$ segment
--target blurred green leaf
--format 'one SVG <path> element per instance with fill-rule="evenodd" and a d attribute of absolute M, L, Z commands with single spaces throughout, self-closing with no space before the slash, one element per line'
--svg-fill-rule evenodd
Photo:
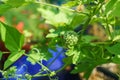
<path fill-rule="evenodd" d="M 12 8 L 12 6 L 5 4 L 0 4 L 0 14 L 2 14 L 8 10 Z"/>
<path fill-rule="evenodd" d="M 6 3 L 7 4 L 13 7 L 18 7 L 22 5 L 24 3 L 25 3 L 26 0 L 10 0 L 6 1 Z"/>
<path fill-rule="evenodd" d="M 120 54 L 120 43 L 117 43 L 112 46 L 106 47 L 107 50 L 112 54 Z"/>
<path fill-rule="evenodd" d="M 41 3 L 41 5 L 38 9 L 39 13 L 40 11 L 42 15 L 46 20 L 46 22 L 55 26 L 65 25 L 66 24 L 70 24 L 71 21 L 73 17 L 74 17 L 73 12 L 72 12 L 67 9 L 62 8 L 62 9 L 50 6 L 46 5 L 42 5 Z"/>
<path fill-rule="evenodd" d="M 69 7 L 71 7 L 69 8 L 73 7 L 77 5 L 77 1 L 70 1 L 66 3 L 61 6 Z"/>
<path fill-rule="evenodd" d="M 84 14 L 78 13 L 74 13 L 74 16 L 71 22 L 70 26 L 74 28 L 80 26 L 80 24 L 82 24 L 89 18 Z"/>
<path fill-rule="evenodd" d="M 53 38 L 58 36 L 58 34 L 52 33 L 49 34 L 45 37 L 48 38 Z"/>
<path fill-rule="evenodd" d="M 110 1 L 106 4 L 105 9 L 105 13 L 107 13 L 113 9 L 115 5 L 118 0 L 108 0 Z"/>
<path fill-rule="evenodd" d="M 22 47 L 24 42 L 24 37 L 18 30 L 3 23 L 0 23 L 0 29 L 1 27 L 0 31 L 1 29 L 0 33 L 1 31 L 1 36 L 2 40 L 5 44 L 6 48 L 10 50 L 12 52 L 21 50 Z"/>
<path fill-rule="evenodd" d="M 94 40 L 98 39 L 99 38 L 94 36 L 88 35 L 84 35 L 83 37 L 82 35 L 82 39 L 85 43 L 89 43 Z"/>
<path fill-rule="evenodd" d="M 65 58 L 64 57 L 63 61 L 65 64 L 66 65 L 71 65 L 72 63 L 72 58 L 74 57 L 70 56 Z"/>
<path fill-rule="evenodd" d="M 113 63 L 120 64 L 120 55 L 116 55 L 116 56 L 112 58 Z"/>
<path fill-rule="evenodd" d="M 88 68 L 89 64 L 85 63 L 83 63 L 78 65 L 77 65 L 74 70 L 71 71 L 72 74 L 76 74 L 77 73 L 86 71 Z M 87 66 L 87 67 L 86 68 L 86 66 Z"/>
<path fill-rule="evenodd" d="M 36 52 L 32 50 L 29 54 L 27 60 L 33 64 L 37 64 L 36 63 L 43 60 L 44 58 L 44 57 L 41 53 L 37 52 Z"/>
<path fill-rule="evenodd" d="M 7 60 L 6 60 L 4 65 L 4 69 L 6 69 L 11 66 L 14 62 L 20 58 L 25 52 L 23 49 L 22 51 L 16 52 L 11 53 Z"/>
<path fill-rule="evenodd" d="M 120 5 L 120 1 L 118 1 L 115 5 L 113 10 L 111 14 L 114 16 L 120 17 L 120 9 L 119 11 Z M 113 0 L 113 1 L 114 1 L 115 0 Z"/>

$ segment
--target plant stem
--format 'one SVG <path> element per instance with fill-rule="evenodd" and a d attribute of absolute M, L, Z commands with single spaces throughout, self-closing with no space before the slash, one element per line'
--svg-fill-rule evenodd
<path fill-rule="evenodd" d="M 49 74 L 36 74 L 32 76 L 32 78 L 37 77 L 49 76 L 47 75 Z"/>
<path fill-rule="evenodd" d="M 31 58 L 32 59 L 44 68 L 44 69 L 49 71 L 50 72 L 51 72 L 48 68 L 41 63 L 37 61 L 33 58 L 27 54 L 23 54 L 26 56 Z"/>
<path fill-rule="evenodd" d="M 107 15 L 105 21 L 106 19 L 106 29 L 107 33 L 110 38 L 110 41 L 112 39 L 112 35 L 110 29 L 107 17 Z"/>
<path fill-rule="evenodd" d="M 9 54 L 11 52 L 1 52 L 4 54 Z"/>
<path fill-rule="evenodd" d="M 63 7 L 52 4 L 43 2 L 35 2 L 37 3 L 48 6 L 54 7 L 60 9 L 65 9 L 71 12 L 73 12 L 81 14 L 88 15 L 87 13 L 82 12 L 78 12 L 75 10 L 68 8 L 61 6 Z"/>
<path fill-rule="evenodd" d="M 103 4 L 104 3 L 101 3 L 99 2 L 97 7 L 92 11 L 94 12 L 90 11 L 90 14 L 87 16 L 89 16 L 85 23 L 84 22 L 83 29 L 81 31 L 81 37 L 83 35 L 85 31 L 88 27 L 89 24 L 92 19 L 93 16 L 97 14 L 97 13 L 101 8 Z"/>

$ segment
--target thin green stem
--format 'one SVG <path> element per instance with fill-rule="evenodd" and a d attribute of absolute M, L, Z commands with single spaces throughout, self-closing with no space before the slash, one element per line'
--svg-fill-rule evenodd
<path fill-rule="evenodd" d="M 101 8 L 103 4 L 104 3 L 98 3 L 98 6 L 92 11 L 94 12 L 90 11 L 90 15 L 87 16 L 89 16 L 85 23 L 84 22 L 83 29 L 81 31 L 81 35 L 83 35 L 85 31 L 88 27 L 89 24 L 92 19 L 93 16 L 97 14 L 97 13 Z M 80 33 L 80 32 L 79 31 L 79 33 Z"/>
<path fill-rule="evenodd" d="M 4 54 L 9 54 L 11 52 L 1 52 Z"/>
<path fill-rule="evenodd" d="M 54 7 L 59 9 L 63 9 L 67 10 L 71 12 L 74 12 L 80 14 L 89 15 L 86 13 L 82 12 L 78 12 L 75 10 L 62 6 L 58 6 L 53 4 L 42 2 L 35 2 L 37 3 L 48 6 Z"/>
<path fill-rule="evenodd" d="M 43 67 L 43 69 L 47 70 L 47 71 L 51 72 L 48 68 L 41 63 L 37 61 L 32 57 L 27 54 L 23 54 L 26 56 L 27 56 L 32 59 L 36 62 Z"/>
<path fill-rule="evenodd" d="M 48 74 L 36 74 L 32 76 L 32 78 L 39 77 L 48 76 Z"/>
<path fill-rule="evenodd" d="M 107 34 L 110 38 L 110 41 L 112 39 L 112 35 L 110 29 L 107 17 L 106 17 L 105 21 L 106 19 L 106 28 Z"/>

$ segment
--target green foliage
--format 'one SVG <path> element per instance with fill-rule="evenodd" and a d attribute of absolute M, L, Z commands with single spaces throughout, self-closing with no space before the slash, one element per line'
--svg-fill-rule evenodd
<path fill-rule="evenodd" d="M 106 13 L 113 9 L 115 4 L 117 1 L 118 0 L 110 0 L 106 5 L 106 10 L 105 11 Z"/>
<path fill-rule="evenodd" d="M 24 4 L 26 0 L 9 0 L 5 2 L 6 4 L 11 6 L 12 7 L 17 7 L 22 6 L 23 2 Z"/>
<path fill-rule="evenodd" d="M 4 69 L 6 69 L 11 65 L 24 54 L 24 51 L 20 51 L 24 43 L 24 37 L 19 31 L 14 28 L 7 25 L 1 22 L 0 23 L 0 27 L 1 39 L 4 43 L 6 47 L 11 53 L 7 60 L 6 61 L 4 65 Z"/>
<path fill-rule="evenodd" d="M 18 31 L 14 28 L 7 25 L 1 22 L 0 23 L 0 28 L 1 32 L 0 30 L 1 34 L 1 38 L 3 42 L 4 42 L 7 49 L 8 49 L 12 52 L 21 50 L 22 45 L 23 47 L 24 40 L 24 36 Z"/>
<path fill-rule="evenodd" d="M 105 9 L 105 14 L 109 14 L 115 16 L 120 17 L 120 14 L 119 16 L 120 11 L 117 9 L 120 7 L 120 3 L 119 0 L 109 0 L 108 4 L 106 4 Z"/>
<path fill-rule="evenodd" d="M 5 4 L 0 4 L 0 14 L 1 14 L 8 10 L 12 8 L 16 8 L 27 4 L 30 2 L 40 6 L 35 6 L 39 8 L 36 9 L 41 13 L 42 18 L 44 18 L 45 22 L 50 24 L 54 26 L 56 28 L 54 29 L 49 30 L 50 34 L 47 34 L 46 38 L 50 40 L 47 46 L 45 45 L 41 47 L 48 48 L 42 50 L 46 53 L 47 53 L 49 48 L 55 48 L 56 43 L 66 49 L 66 51 L 65 55 L 68 56 L 64 59 L 65 65 L 75 64 L 75 67 L 71 73 L 74 73 L 85 72 L 85 73 L 84 77 L 87 79 L 95 67 L 102 64 L 112 62 L 119 64 L 120 64 L 120 51 L 119 53 L 120 45 L 120 31 L 119 33 L 120 27 L 119 29 L 120 23 L 119 25 L 120 18 L 119 20 L 120 14 L 119 8 L 120 6 L 120 1 L 118 0 L 108 0 L 110 1 L 106 2 L 103 0 L 81 0 L 69 1 L 61 6 L 58 6 L 51 4 L 43 2 L 35 3 L 35 1 L 33 0 L 8 0 L 3 2 L 5 2 Z M 54 76 L 56 72 L 51 72 L 48 68 L 41 63 L 39 62 L 48 57 L 48 55 L 46 55 L 33 48 L 29 54 L 25 54 L 24 51 L 21 51 L 24 41 L 24 36 L 18 32 L 15 28 L 9 26 L 1 22 L 0 23 L 0 39 L 4 42 L 6 47 L 11 53 L 4 65 L 4 69 L 6 69 L 24 54 L 24 55 L 28 56 L 27 60 L 31 62 L 33 64 L 37 63 L 42 66 L 42 68 L 49 72 L 50 74 L 51 75 L 47 74 L 49 76 Z M 108 40 L 100 42 L 101 41 L 94 41 L 99 39 L 97 38 L 99 37 L 83 34 L 90 28 L 89 24 L 93 24 L 96 23 L 100 24 L 103 29 L 107 34 Z M 77 11 L 76 8 L 79 5 L 83 5 L 85 9 L 84 11 Z M 79 26 L 80 30 L 78 32 L 74 32 L 74 29 Z M 27 74 L 26 75 L 27 79 L 31 79 L 31 75 Z M 0 59 L 1 59 L 3 52 L 0 52 Z M 115 28 L 117 24 L 118 28 Z M 71 9 L 74 7 L 76 9 Z M 6 74 L 5 72 L 5 76 L 7 77 Z M 44 39 L 44 40 L 48 41 L 45 39 Z"/>
<path fill-rule="evenodd" d="M 10 77 L 8 76 L 14 77 L 15 75 L 16 70 L 17 70 L 15 66 L 11 67 L 6 71 L 3 71 L 2 74 L 4 77 L 4 78 L 8 79 Z"/>
<path fill-rule="evenodd" d="M 13 51 L 5 62 L 4 67 L 4 69 L 6 69 L 11 66 L 14 62 L 20 58 L 25 52 L 24 50 L 20 51 L 16 52 L 18 51 L 14 52 Z"/>
<path fill-rule="evenodd" d="M 63 6 L 70 8 L 75 6 L 78 5 L 77 1 L 70 1 L 62 5 Z"/>
<path fill-rule="evenodd" d="M 120 43 L 119 42 L 117 43 L 112 46 L 107 47 L 107 50 L 112 54 L 114 54 L 119 55 L 120 53 Z"/>
<path fill-rule="evenodd" d="M 46 22 L 53 25 L 57 27 L 57 26 L 61 26 L 70 24 L 71 21 L 74 15 L 72 12 L 67 9 L 61 7 L 61 8 L 57 6 L 51 6 L 47 4 L 41 4 L 39 9 L 38 7 L 38 10 L 46 20 Z M 54 15 L 54 19 L 53 17 Z"/>
<path fill-rule="evenodd" d="M 12 8 L 10 5 L 4 4 L 0 4 L 0 14 L 1 14 Z"/>
<path fill-rule="evenodd" d="M 89 17 L 84 14 L 80 13 L 74 13 L 74 16 L 70 25 L 70 26 L 74 28 L 80 25 L 85 23 L 85 22 L 88 18 Z"/>
<path fill-rule="evenodd" d="M 41 61 L 46 59 L 43 57 L 46 57 L 42 54 L 44 53 L 42 53 L 37 49 L 33 48 L 29 54 L 27 55 L 30 56 L 26 59 L 29 61 L 33 64 L 37 64 L 36 63 Z"/>

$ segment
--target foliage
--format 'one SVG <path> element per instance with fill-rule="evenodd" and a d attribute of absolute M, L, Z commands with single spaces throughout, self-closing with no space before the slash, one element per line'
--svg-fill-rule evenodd
<path fill-rule="evenodd" d="M 6 0 L 1 4 L 0 5 L 0 14 L 4 13 L 8 10 L 12 8 L 16 8 L 27 5 L 32 4 L 37 5 L 35 8 L 35 12 L 39 11 L 41 15 L 44 20 L 42 21 L 55 27 L 49 30 L 49 35 L 48 33 L 45 39 L 44 37 L 44 44 L 49 44 L 47 45 L 48 46 L 44 45 L 42 47 L 46 48 L 44 52 L 46 53 L 48 50 L 48 48 L 55 48 L 56 43 L 57 44 L 63 47 L 66 51 L 65 55 L 68 56 L 64 59 L 65 65 L 73 64 L 76 66 L 75 67 L 71 73 L 74 73 L 85 72 L 85 73 L 84 77 L 88 79 L 91 72 L 96 66 L 106 63 L 113 62 L 119 64 L 120 58 L 119 56 L 120 54 L 119 50 L 120 46 L 120 33 L 119 29 L 120 25 L 118 22 L 120 21 L 120 17 L 119 13 L 120 13 L 119 9 L 120 5 L 119 6 L 120 2 L 119 0 L 80 0 L 68 1 L 60 6 L 55 5 L 45 2 L 41 2 L 33 0 Z M 46 70 L 49 74 L 45 74 L 48 76 L 54 76 L 55 72 L 50 71 L 48 68 L 41 63 L 39 62 L 47 58 L 48 56 L 38 50 L 34 51 L 35 47 L 31 50 L 30 54 L 25 54 L 24 50 L 21 49 L 24 43 L 24 38 L 23 34 L 22 34 L 14 28 L 9 26 L 6 24 L 2 22 L 0 22 L 0 37 L 1 41 L 3 41 L 6 47 L 10 52 L 10 54 L 4 65 L 4 70 L 8 69 L 11 64 L 12 64 L 23 55 L 24 55 L 28 56 L 27 60 L 34 64 L 37 63 L 42 66 L 42 70 Z M 96 36 L 92 36 L 88 34 L 85 34 L 90 27 L 89 25 L 93 25 L 97 23 L 97 24 L 101 25 L 98 27 L 102 27 L 105 32 L 107 36 L 107 40 L 99 41 L 97 37 Z M 4 52 L 0 51 L 0 60 Z M 29 74 L 25 76 L 27 76 L 31 78 Z"/>

